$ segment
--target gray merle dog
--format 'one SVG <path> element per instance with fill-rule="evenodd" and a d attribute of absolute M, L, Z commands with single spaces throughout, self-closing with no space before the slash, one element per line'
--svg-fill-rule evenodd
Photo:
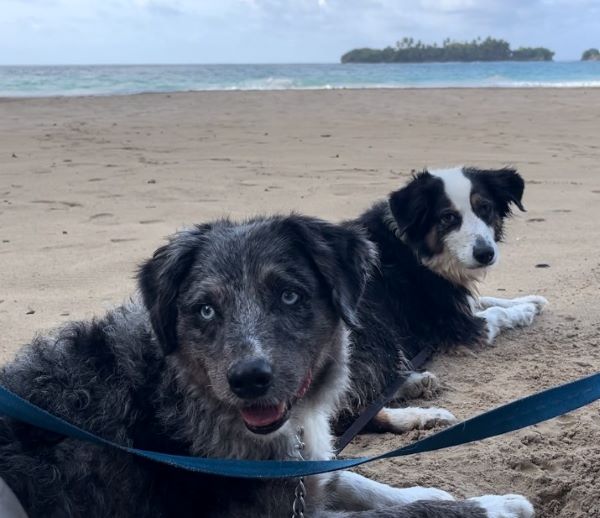
<path fill-rule="evenodd" d="M 241 224 L 219 221 L 179 232 L 139 269 L 140 297 L 94 321 L 72 323 L 25 346 L 14 361 L 1 369 L 0 383 L 39 406 L 87 430 L 124 445 L 176 454 L 243 459 L 327 459 L 332 456 L 329 423 L 348 382 L 348 334 L 357 321 L 356 307 L 376 257 L 372 246 L 359 230 L 299 216 L 254 219 Z M 0 476 L 17 497 L 30 518 L 290 517 L 297 480 L 246 480 L 193 473 L 158 464 L 111 449 L 70 439 L 6 418 L 0 418 Z M 531 517 L 534 511 L 525 498 L 516 495 L 486 496 L 459 502 L 443 491 L 427 488 L 396 489 L 348 472 L 308 477 L 305 515 L 315 518 L 386 517 Z M 304 429 L 304 451 L 298 452 L 298 429 Z M 19 516 L 14 499 L 13 516 Z"/>

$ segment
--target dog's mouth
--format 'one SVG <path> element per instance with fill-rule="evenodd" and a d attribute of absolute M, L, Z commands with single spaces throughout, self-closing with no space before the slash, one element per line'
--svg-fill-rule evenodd
<path fill-rule="evenodd" d="M 287 421 L 291 407 L 289 403 L 280 402 L 279 404 L 266 406 L 254 405 L 241 409 L 241 416 L 247 428 L 254 433 L 261 434 L 266 434 L 271 433 L 279 429 Z"/>
<path fill-rule="evenodd" d="M 240 411 L 241 416 L 248 430 L 254 433 L 264 435 L 272 433 L 279 429 L 286 423 L 289 418 L 291 410 L 295 403 L 303 397 L 308 391 L 312 382 L 312 376 L 310 371 L 309 371 L 296 394 L 290 400 L 271 405 L 257 404 L 244 407 Z"/>

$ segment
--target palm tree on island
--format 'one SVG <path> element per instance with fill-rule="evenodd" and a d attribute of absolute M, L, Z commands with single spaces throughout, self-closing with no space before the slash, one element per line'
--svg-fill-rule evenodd
<path fill-rule="evenodd" d="M 453 41 L 446 37 L 441 46 L 435 44 L 425 44 L 410 37 L 404 37 L 396 43 L 395 47 L 389 46 L 383 49 L 361 48 L 352 50 L 344 54 L 341 58 L 341 63 L 409 63 L 432 62 L 462 62 L 485 61 L 552 61 L 555 52 L 543 47 L 521 47 L 512 51 L 509 43 L 504 40 L 488 37 L 484 40 L 480 37 L 469 42 L 463 42 Z"/>

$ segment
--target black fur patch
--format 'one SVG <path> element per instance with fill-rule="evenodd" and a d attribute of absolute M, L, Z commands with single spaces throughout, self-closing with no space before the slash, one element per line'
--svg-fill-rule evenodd
<path fill-rule="evenodd" d="M 145 305 L 148 309 L 153 328 L 166 353 L 171 352 L 177 347 L 176 324 L 178 313 L 176 301 L 180 287 L 194 261 L 195 257 L 202 245 L 204 234 L 211 229 L 210 225 L 197 226 L 187 231 L 177 234 L 177 238 L 156 250 L 152 258 L 144 263 L 139 269 L 138 281 Z"/>
<path fill-rule="evenodd" d="M 471 180 L 474 192 L 482 191 L 488 194 L 494 202 L 501 217 L 507 217 L 511 211 L 510 205 L 515 204 L 521 211 L 525 211 L 522 201 L 524 189 L 524 180 L 514 168 L 506 168 L 495 170 L 485 170 L 474 168 L 464 168 L 464 175 Z"/>
<path fill-rule="evenodd" d="M 429 257 L 436 252 L 435 247 L 428 243 L 426 237 L 437 225 L 441 214 L 452 206 L 444 191 L 444 186 L 442 180 L 425 171 L 415 175 L 412 181 L 405 187 L 390 194 L 389 199 L 389 206 L 396 225 L 398 234 L 415 250 L 419 257 Z"/>

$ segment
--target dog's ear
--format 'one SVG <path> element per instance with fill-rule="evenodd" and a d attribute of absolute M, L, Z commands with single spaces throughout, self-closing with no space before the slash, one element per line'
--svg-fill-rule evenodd
<path fill-rule="evenodd" d="M 501 168 L 503 169 L 488 170 L 466 169 L 480 179 L 490 192 L 500 210 L 501 217 L 505 217 L 511 213 L 510 205 L 514 203 L 522 212 L 526 211 L 522 203 L 522 198 L 525 186 L 523 178 L 519 174 L 514 168 Z"/>
<path fill-rule="evenodd" d="M 368 240 L 365 231 L 359 226 L 350 224 L 336 225 L 318 219 L 294 215 L 285 219 L 285 224 L 297 244 L 310 260 L 328 289 L 333 306 L 347 325 L 352 328 L 360 327 L 357 316 L 357 307 L 371 273 L 378 263 L 375 245 Z"/>
<path fill-rule="evenodd" d="M 415 175 L 411 181 L 404 187 L 396 191 L 392 192 L 389 196 L 389 205 L 400 237 L 405 236 L 411 241 L 415 241 L 426 233 L 430 212 L 435 206 L 434 202 L 436 191 L 442 188 L 441 184 L 426 170 Z"/>
<path fill-rule="evenodd" d="M 188 273 L 201 246 L 209 226 L 197 226 L 190 229 L 183 230 L 170 237 L 169 243 L 157 249 L 152 258 L 143 263 L 138 272 L 138 282 L 144 303 L 149 313 L 153 330 L 166 355 L 177 348 L 177 334 L 176 330 L 178 313 L 177 306 L 177 299 L 180 287 Z"/>

